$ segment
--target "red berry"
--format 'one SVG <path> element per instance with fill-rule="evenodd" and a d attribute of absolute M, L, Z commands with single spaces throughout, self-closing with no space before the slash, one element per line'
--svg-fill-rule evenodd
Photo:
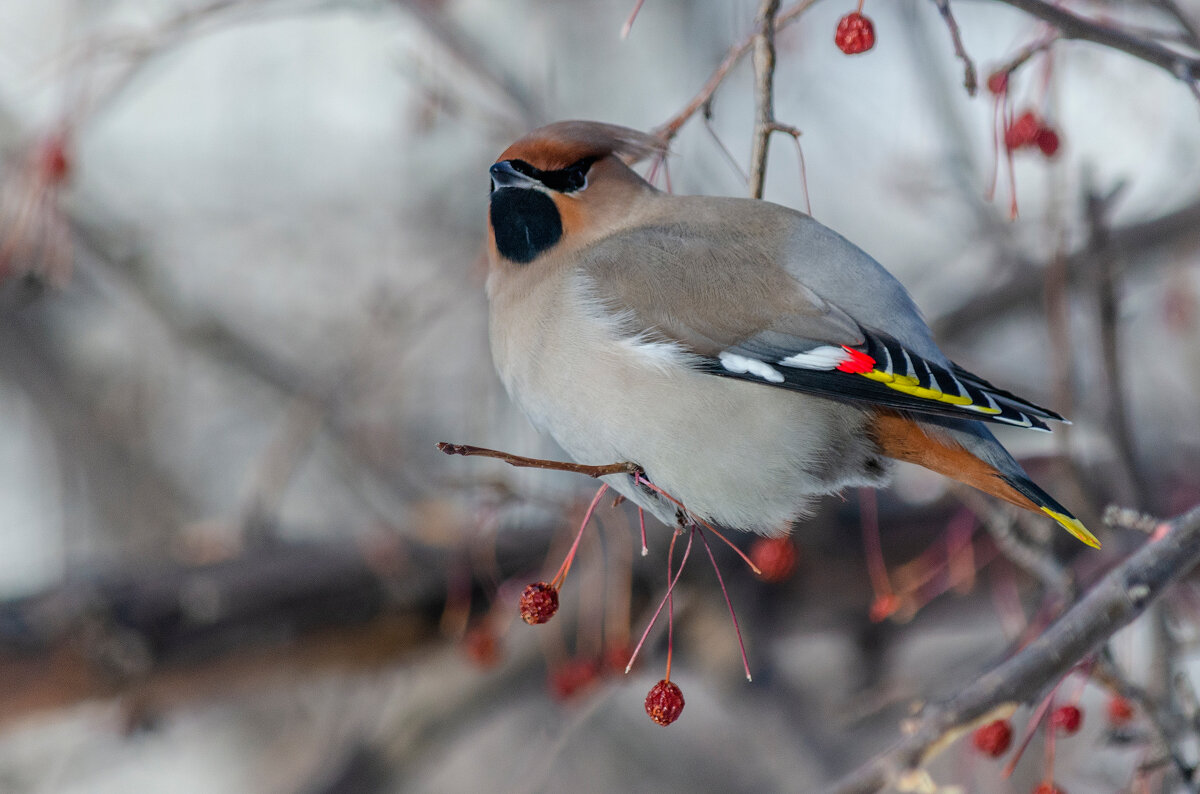
<path fill-rule="evenodd" d="M 1053 129 L 1043 126 L 1035 134 L 1035 143 L 1046 157 L 1052 157 L 1057 153 L 1060 143 L 1059 136 Z"/>
<path fill-rule="evenodd" d="M 782 582 L 789 578 L 796 568 L 798 554 L 794 544 L 789 538 L 759 538 L 753 544 L 750 550 L 750 559 L 761 572 L 758 576 L 764 581 L 774 583 Z"/>
<path fill-rule="evenodd" d="M 559 603 L 557 587 L 544 582 L 537 582 L 526 586 L 520 600 L 520 613 L 523 620 L 528 624 L 533 625 L 547 622 L 558 610 Z"/>
<path fill-rule="evenodd" d="M 1036 141 L 1037 135 L 1042 126 L 1036 115 L 1031 111 L 1025 111 L 1006 129 L 1004 139 L 1005 145 L 1010 151 L 1034 145 Z"/>
<path fill-rule="evenodd" d="M 1059 708 L 1054 711 L 1051 717 L 1051 725 L 1069 735 L 1076 733 L 1079 729 L 1081 725 L 1083 717 L 1082 711 L 1078 707 L 1071 705 L 1067 705 Z"/>
<path fill-rule="evenodd" d="M 1129 722 L 1134 716 L 1134 711 L 1133 706 L 1129 700 L 1120 696 L 1114 696 L 1109 701 L 1107 707 L 1107 717 L 1110 724 L 1116 727 L 1122 726 Z"/>
<path fill-rule="evenodd" d="M 1046 781 L 1041 783 L 1033 790 L 1032 794 L 1066 794 L 1064 790 L 1059 788 L 1055 783 Z"/>
<path fill-rule="evenodd" d="M 973 745 L 982 753 L 990 757 L 996 758 L 1004 754 L 1010 746 L 1012 737 L 1012 730 L 1010 724 L 1007 720 L 996 720 L 979 728 L 973 733 Z"/>
<path fill-rule="evenodd" d="M 65 134 L 55 134 L 43 141 L 38 153 L 40 170 L 44 179 L 51 184 L 61 184 L 69 175 L 72 164 L 67 150 L 69 146 Z"/>
<path fill-rule="evenodd" d="M 875 43 L 875 35 L 872 21 L 867 17 L 856 11 L 848 14 L 841 18 L 837 26 L 835 34 L 835 43 L 841 51 L 848 55 L 859 54 L 871 49 Z"/>
<path fill-rule="evenodd" d="M 886 619 L 896 612 L 900 606 L 900 600 L 893 592 L 878 596 L 872 603 L 869 612 L 869 620 L 874 623 L 880 622 Z"/>
<path fill-rule="evenodd" d="M 665 679 L 660 681 L 652 687 L 645 700 L 645 710 L 652 720 L 659 725 L 666 726 L 672 723 L 678 719 L 684 707 L 685 703 L 680 688 L 671 681 Z"/>
<path fill-rule="evenodd" d="M 1003 94 L 1007 90 L 1008 84 L 1008 73 L 1003 71 L 993 73 L 989 75 L 986 82 L 986 86 L 989 92 L 995 95 Z"/>
<path fill-rule="evenodd" d="M 550 671 L 548 678 L 548 683 L 552 696 L 561 701 L 567 700 L 579 694 L 596 682 L 599 677 L 599 666 L 594 660 L 579 658 L 574 658 L 567 661 Z"/>
<path fill-rule="evenodd" d="M 486 625 L 477 625 L 468 631 L 463 638 L 463 650 L 468 659 L 480 667 L 487 668 L 495 666 L 500 660 L 500 644 L 494 632 Z"/>

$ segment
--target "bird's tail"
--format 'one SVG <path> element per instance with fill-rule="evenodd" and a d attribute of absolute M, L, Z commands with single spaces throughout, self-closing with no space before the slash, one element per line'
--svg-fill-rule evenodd
<path fill-rule="evenodd" d="M 1025 509 L 1045 513 L 1084 544 L 1099 549 L 1100 541 L 1064 507 L 1034 483 L 985 427 L 978 423 L 955 420 L 936 421 L 924 416 L 920 421 L 898 412 L 883 411 L 878 414 L 872 425 L 873 436 L 881 452 L 888 457 L 914 463 L 969 485 Z"/>

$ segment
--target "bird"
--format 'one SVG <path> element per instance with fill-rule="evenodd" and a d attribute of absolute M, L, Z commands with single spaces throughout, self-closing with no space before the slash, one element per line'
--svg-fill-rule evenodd
<path fill-rule="evenodd" d="M 666 155 L 662 139 L 630 128 L 593 121 L 561 121 L 533 130 L 510 145 L 490 167 L 487 290 L 492 361 L 512 401 L 579 464 L 630 462 L 641 470 L 602 478 L 615 491 L 670 526 L 696 519 L 736 530 L 780 537 L 813 512 L 815 500 L 851 487 L 884 487 L 897 460 L 918 464 L 1019 507 L 1047 515 L 1080 541 L 1097 549 L 1101 544 L 1069 510 L 1039 487 L 988 429 L 997 424 L 1045 430 L 1062 416 L 994 385 L 947 359 L 906 288 L 871 256 L 806 213 L 759 199 L 678 195 L 658 190 L 632 168 L 638 161 Z"/>

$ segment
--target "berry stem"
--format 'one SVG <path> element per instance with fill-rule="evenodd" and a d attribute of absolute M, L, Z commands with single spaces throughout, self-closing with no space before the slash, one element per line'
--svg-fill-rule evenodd
<path fill-rule="evenodd" d="M 648 555 L 649 551 L 646 539 L 646 533 L 644 511 L 641 507 L 638 507 L 639 526 L 640 530 L 641 548 L 641 555 L 644 557 Z"/>
<path fill-rule="evenodd" d="M 666 666 L 664 680 L 669 682 L 670 678 L 673 650 L 673 587 L 669 587 L 667 594 L 668 628 L 668 640 Z M 677 529 L 672 535 L 667 557 L 668 582 L 672 580 L 672 570 L 673 552 L 676 540 L 679 534 Z M 689 548 L 691 543 L 691 539 L 689 535 Z M 682 572 L 682 564 L 679 571 Z"/>
<path fill-rule="evenodd" d="M 667 593 L 660 602 L 632 653 L 625 670 L 628 675 L 650 631 L 656 622 L 681 575 L 692 546 L 692 540 L 690 535 L 679 567 L 679 569 L 674 578 L 669 581 Z"/>
<path fill-rule="evenodd" d="M 742 635 L 737 617 L 716 560 L 709 543 L 702 529 L 693 524 L 692 533 L 698 533 L 712 564 L 715 573 L 731 616 L 737 639 L 747 681 L 752 681 L 752 678 Z"/>
<path fill-rule="evenodd" d="M 879 530 L 877 504 L 874 491 L 870 489 L 860 489 L 859 493 L 862 533 L 869 576 L 877 601 L 894 595 L 892 590 L 883 556 Z"/>
<path fill-rule="evenodd" d="M 761 575 L 761 571 L 744 552 L 708 523 L 690 513 L 684 504 L 645 478 L 640 472 L 634 473 L 635 482 L 644 485 L 665 498 L 687 513 L 690 519 L 712 532 L 727 545 L 737 553 L 756 575 Z"/>
<path fill-rule="evenodd" d="M 551 586 L 560 589 L 569 571 L 585 530 L 603 494 L 608 490 L 609 486 L 606 482 L 599 488 L 590 504 L 582 521 L 576 537 L 558 572 L 551 581 Z"/>

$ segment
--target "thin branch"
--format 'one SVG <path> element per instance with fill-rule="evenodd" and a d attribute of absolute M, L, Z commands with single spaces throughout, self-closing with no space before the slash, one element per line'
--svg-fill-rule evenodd
<path fill-rule="evenodd" d="M 505 452 L 470 445 L 454 444 L 446 442 L 439 442 L 436 447 L 447 455 L 480 456 L 497 458 L 515 467 L 555 470 L 583 474 L 595 478 L 616 474 L 642 474 L 641 468 L 634 463 L 623 462 L 601 465 L 589 465 L 524 457 Z"/>
<path fill-rule="evenodd" d="M 1116 458 L 1130 492 L 1130 497 L 1138 507 L 1145 508 L 1149 489 L 1137 466 L 1124 384 L 1118 326 L 1120 261 L 1110 242 L 1107 217 L 1113 204 L 1122 193 L 1126 183 L 1121 182 L 1103 197 L 1090 189 L 1086 201 L 1086 212 L 1089 228 L 1089 240 L 1087 249 L 1090 254 L 1097 299 L 1097 308 L 1103 372 L 1106 383 L 1106 423 L 1118 452 Z"/>
<path fill-rule="evenodd" d="M 1157 4 L 1168 12 L 1178 23 L 1185 35 L 1185 40 L 1188 45 L 1194 48 L 1200 49 L 1200 26 L 1186 14 L 1175 0 L 1156 0 Z"/>
<path fill-rule="evenodd" d="M 711 101 L 714 94 L 736 64 L 752 50 L 758 35 L 757 31 L 730 48 L 720 63 L 698 93 L 677 113 L 661 125 L 654 129 L 654 134 L 669 143 L 677 134 L 687 121 Z M 817 0 L 801 0 L 797 4 L 776 15 L 773 26 L 777 32 L 797 20 Z"/>
<path fill-rule="evenodd" d="M 948 29 L 953 43 L 955 54 L 964 64 L 964 77 L 963 84 L 969 96 L 975 97 L 978 87 L 977 72 L 974 62 L 967 53 L 963 44 L 959 28 L 950 7 L 949 0 L 933 0 Z"/>
<path fill-rule="evenodd" d="M 775 36 L 775 18 L 779 10 L 780 0 L 762 0 L 756 21 L 757 33 L 754 44 L 755 98 L 756 114 L 752 146 L 750 176 L 750 193 L 753 198 L 761 199 L 764 190 L 770 138 L 775 125 L 773 94 L 776 61 Z"/>
<path fill-rule="evenodd" d="M 1081 659 L 1096 650 L 1114 633 L 1137 618 L 1173 584 L 1200 563 L 1200 506 L 1169 522 L 1169 528 L 1158 540 L 1151 540 L 1093 586 L 1081 600 L 1025 648 L 964 687 L 950 699 L 927 706 L 905 729 L 905 738 L 830 788 L 838 794 L 877 792 L 891 784 L 913 779 L 930 759 L 980 721 L 1003 708 L 1035 700 L 1044 689 L 1063 677 Z"/>
<path fill-rule="evenodd" d="M 1123 52 L 1165 70 L 1174 76 L 1192 85 L 1200 77 L 1200 59 L 1176 52 L 1156 42 L 1136 37 L 1123 30 L 1111 27 L 1075 14 L 1044 0 L 999 0 L 1004 3 L 1019 9 L 1050 24 L 1059 30 L 1063 38 L 1088 41 Z"/>

